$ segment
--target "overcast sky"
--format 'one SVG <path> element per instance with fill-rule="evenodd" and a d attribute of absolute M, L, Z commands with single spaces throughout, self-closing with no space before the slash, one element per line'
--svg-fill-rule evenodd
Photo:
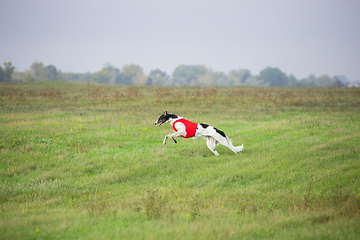
<path fill-rule="evenodd" d="M 268 66 L 277 67 L 287 74 L 293 74 L 298 78 L 306 77 L 311 74 L 318 76 L 323 74 L 347 76 L 351 81 L 360 80 L 360 0 L 237 0 L 231 1 L 221 0 L 62 0 L 0 0 L 0 63 L 11 61 L 18 71 L 29 69 L 31 64 L 36 60 L 47 65 L 53 64 L 60 70 L 66 72 L 98 72 L 107 62 L 119 68 L 126 64 L 133 63 L 142 66 L 147 73 L 156 68 L 166 71 L 170 75 L 179 64 L 203 64 L 217 71 L 227 72 L 233 69 L 249 69 L 254 75 Z"/>

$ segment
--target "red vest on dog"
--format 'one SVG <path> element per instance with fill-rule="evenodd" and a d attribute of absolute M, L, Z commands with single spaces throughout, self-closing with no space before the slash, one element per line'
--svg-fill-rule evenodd
<path fill-rule="evenodd" d="M 185 126 L 186 134 L 187 132 L 186 136 L 181 136 L 184 138 L 188 138 L 193 137 L 195 136 L 198 124 L 199 123 L 194 123 L 185 119 L 179 119 L 174 122 L 172 126 L 175 132 L 179 131 L 175 128 L 175 123 L 180 122 L 184 124 Z"/>

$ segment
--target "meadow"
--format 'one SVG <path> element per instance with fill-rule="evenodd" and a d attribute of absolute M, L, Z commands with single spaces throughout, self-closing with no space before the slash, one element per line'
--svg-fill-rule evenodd
<path fill-rule="evenodd" d="M 358 239 L 360 233 L 360 88 L 218 87 L 147 87 L 68 83 L 29 83 L 25 84 L 0 84 L 0 239 Z M 158 127 L 153 123 L 165 110 L 193 121 L 207 123 L 224 131 L 232 140 L 235 146 L 244 144 L 244 150 L 237 155 L 221 145 L 217 147 L 220 156 L 216 156 L 207 148 L 205 139 L 178 139 L 178 145 L 169 140 L 165 147 L 162 142 L 165 135 L 174 132 L 169 124 Z"/>

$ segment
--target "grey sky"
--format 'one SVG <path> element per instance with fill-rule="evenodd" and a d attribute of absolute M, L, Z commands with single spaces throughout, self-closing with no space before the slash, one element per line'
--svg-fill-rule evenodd
<path fill-rule="evenodd" d="M 208 0 L 153 0 L 149 1 L 141 0 L 70 0 L 0 0 L 0 63 L 11 61 L 18 70 L 26 70 L 36 60 L 47 65 L 52 64 L 64 72 L 94 72 L 100 70 L 106 62 L 120 68 L 125 64 L 134 63 L 143 67 L 146 72 L 156 68 L 166 71 L 170 75 L 179 64 L 203 64 L 217 71 L 227 72 L 232 69 L 247 68 L 255 75 L 268 66 L 277 67 L 287 74 L 293 74 L 298 78 L 306 77 L 310 74 L 346 75 L 351 81 L 360 80 L 360 0 L 303 0 L 299 1 L 285 0 L 250 0 L 246 1 Z"/>

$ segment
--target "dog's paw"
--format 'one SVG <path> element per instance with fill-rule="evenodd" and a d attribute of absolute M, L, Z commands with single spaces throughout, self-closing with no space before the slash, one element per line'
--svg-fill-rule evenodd
<path fill-rule="evenodd" d="M 166 143 L 167 137 L 166 135 L 163 141 L 163 145 L 167 144 Z"/>

